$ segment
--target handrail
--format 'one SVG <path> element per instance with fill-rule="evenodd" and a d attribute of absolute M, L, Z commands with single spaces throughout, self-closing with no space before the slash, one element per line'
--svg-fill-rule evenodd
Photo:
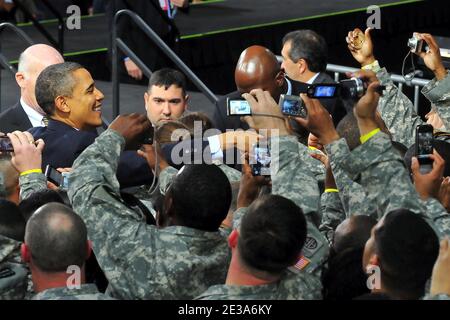
<path fill-rule="evenodd" d="M 12 30 L 29 45 L 33 45 L 34 43 L 26 34 L 26 33 L 13 24 L 8 22 L 5 22 L 0 24 L 0 36 L 3 31 L 3 30 L 8 29 L 8 28 Z M 0 66 L 1 64 L 0 71 L 0 98 L 1 96 L 1 77 L 2 67 L 6 70 L 8 70 L 11 74 L 15 75 L 17 71 L 9 62 L 8 60 L 2 52 L 1 44 L 1 40 L 0 42 Z M 1 111 L 1 100 L 0 102 L 0 113 Z"/>
<path fill-rule="evenodd" d="M 190 69 L 173 51 L 145 22 L 141 17 L 131 10 L 124 9 L 119 11 L 115 15 L 112 30 L 112 71 L 113 93 L 113 116 L 115 117 L 120 114 L 119 105 L 119 86 L 118 71 L 119 57 L 117 49 L 122 50 L 142 71 L 147 77 L 151 77 L 151 70 L 146 67 L 142 60 L 138 58 L 136 54 L 124 43 L 122 39 L 117 37 L 117 23 L 119 18 L 123 15 L 128 15 L 145 34 L 169 57 L 192 82 L 211 102 L 215 103 L 219 100 L 215 95 Z"/>
<path fill-rule="evenodd" d="M 34 18 L 27 8 L 18 0 L 12 0 L 17 7 L 24 12 L 25 16 L 30 20 L 36 28 L 50 43 L 53 47 L 57 48 L 62 55 L 64 51 L 64 21 L 62 17 L 58 11 L 46 0 L 41 0 L 42 3 L 51 11 L 53 15 L 55 15 L 58 21 L 58 42 L 52 36 L 42 25 L 36 18 Z"/>

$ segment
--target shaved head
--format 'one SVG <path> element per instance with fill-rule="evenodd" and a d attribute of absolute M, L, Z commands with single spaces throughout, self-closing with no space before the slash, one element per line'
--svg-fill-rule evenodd
<path fill-rule="evenodd" d="M 35 86 L 36 80 L 40 73 L 47 67 L 51 65 L 62 63 L 64 62 L 64 58 L 57 50 L 50 46 L 43 44 L 37 44 L 29 47 L 21 54 L 19 60 L 18 71 L 16 74 L 16 81 L 21 89 L 21 98 L 26 104 L 40 113 L 45 114 L 39 106 L 35 97 Z"/>
<path fill-rule="evenodd" d="M 261 89 L 269 91 L 276 101 L 281 93 L 281 89 L 284 84 L 284 75 L 281 71 L 280 66 L 274 54 L 267 48 L 260 46 L 251 46 L 242 52 L 236 66 L 235 73 L 235 82 L 238 90 L 242 93 L 249 92 L 254 89 Z"/>

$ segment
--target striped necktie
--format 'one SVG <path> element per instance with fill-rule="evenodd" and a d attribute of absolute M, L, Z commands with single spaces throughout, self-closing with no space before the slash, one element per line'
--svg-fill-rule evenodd
<path fill-rule="evenodd" d="M 44 115 L 43 120 L 42 118 L 42 123 L 43 123 L 45 127 L 47 127 L 49 122 L 49 119 L 47 115 Z"/>

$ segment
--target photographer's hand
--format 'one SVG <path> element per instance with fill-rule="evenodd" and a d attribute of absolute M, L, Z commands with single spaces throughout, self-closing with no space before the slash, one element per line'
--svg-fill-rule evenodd
<path fill-rule="evenodd" d="M 323 145 L 326 145 L 340 138 L 335 128 L 331 117 L 329 113 L 321 104 L 319 100 L 315 99 L 311 99 L 305 94 L 301 94 L 301 97 L 305 104 L 307 111 L 307 118 L 305 119 L 298 117 L 292 118 L 318 138 Z"/>
<path fill-rule="evenodd" d="M 426 52 L 421 52 L 417 53 L 424 61 L 425 65 L 433 72 L 437 80 L 441 80 L 445 78 L 447 74 L 446 70 L 442 62 L 442 60 L 439 47 L 436 42 L 432 35 L 425 33 L 416 33 L 419 39 L 424 40 L 427 44 L 430 49 Z"/>
<path fill-rule="evenodd" d="M 420 197 L 425 200 L 431 197 L 438 199 L 439 197 L 439 192 L 443 177 L 443 173 L 445 168 L 445 161 L 439 154 L 435 149 L 432 156 L 431 154 L 430 157 L 433 161 L 433 165 L 432 169 L 429 173 L 425 174 L 420 174 L 420 168 L 419 163 L 416 157 L 412 158 L 411 166 L 415 188 Z"/>
<path fill-rule="evenodd" d="M 151 124 L 146 115 L 131 113 L 133 114 L 120 115 L 110 124 L 109 129 L 111 129 L 123 136 L 126 142 L 126 149 L 137 149 L 140 144 L 137 140 L 141 137 L 144 132 L 150 129 Z"/>
<path fill-rule="evenodd" d="M 245 120 L 251 128 L 258 130 L 267 129 L 269 135 L 278 135 L 282 136 L 290 134 L 286 125 L 286 121 L 281 111 L 281 109 L 272 97 L 268 91 L 264 91 L 260 89 L 254 89 L 248 94 L 246 93 L 242 95 L 248 102 L 250 104 L 253 115 L 244 117 Z"/>
<path fill-rule="evenodd" d="M 251 168 L 248 162 L 248 154 L 245 154 L 242 166 L 242 174 L 240 183 L 240 187 L 237 199 L 237 208 L 248 207 L 257 197 L 259 193 L 261 187 L 270 183 L 264 176 L 253 176 Z"/>
<path fill-rule="evenodd" d="M 364 40 L 361 47 L 357 46 L 355 42 L 356 42 L 358 37 L 357 34 L 362 31 L 358 29 L 348 32 L 346 39 L 347 44 L 350 52 L 357 62 L 358 61 L 363 67 L 372 63 L 376 60 L 373 54 L 373 45 L 370 33 L 372 29 L 371 28 L 367 28 L 364 33 Z"/>
<path fill-rule="evenodd" d="M 42 164 L 42 152 L 45 145 L 43 140 L 40 139 L 35 142 L 33 136 L 29 132 L 25 132 L 15 131 L 15 132 L 7 134 L 11 141 L 14 151 L 11 162 L 17 171 L 21 174 L 33 170 L 41 170 Z"/>

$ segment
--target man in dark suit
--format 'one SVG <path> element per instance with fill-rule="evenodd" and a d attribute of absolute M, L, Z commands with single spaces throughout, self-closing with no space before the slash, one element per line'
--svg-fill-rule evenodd
<path fill-rule="evenodd" d="M 36 101 L 35 94 L 35 86 L 36 80 L 43 69 L 50 65 L 64 62 L 63 58 L 57 50 L 45 44 L 37 44 L 29 47 L 20 55 L 18 67 L 18 71 L 15 76 L 17 83 L 21 90 L 21 95 L 20 99 L 14 106 L 9 108 L 0 114 L 0 125 L 1 131 L 5 133 L 12 132 L 17 130 L 21 131 L 25 131 L 32 127 L 41 126 L 45 125 L 43 119 L 45 114 Z"/>
<path fill-rule="evenodd" d="M 213 121 L 216 128 L 223 132 L 229 129 L 249 129 L 248 124 L 239 117 L 235 116 L 227 116 L 227 98 L 234 99 L 241 98 L 241 94 L 250 92 L 251 90 L 259 88 L 270 92 L 275 101 L 279 100 L 281 94 L 294 95 L 298 95 L 306 89 L 306 85 L 290 79 L 286 78 L 284 72 L 281 68 L 274 54 L 267 48 L 260 46 L 251 46 L 242 52 L 236 66 L 235 73 L 235 81 L 237 90 L 219 99 L 214 110 Z"/>
<path fill-rule="evenodd" d="M 96 128 L 102 125 L 101 112 L 101 107 L 104 96 L 96 87 L 90 73 L 79 64 L 70 62 L 50 66 L 41 73 L 36 82 L 36 99 L 50 119 L 47 127 L 39 127 L 29 130 L 35 139 L 43 139 L 45 143 L 42 159 L 43 170 L 47 164 L 56 168 L 71 167 L 74 161 L 98 136 Z M 153 176 L 147 162 L 134 151 L 123 151 L 117 171 L 117 176 L 122 188 L 152 183 Z"/>
<path fill-rule="evenodd" d="M 325 73 L 327 61 L 327 45 L 323 37 L 311 30 L 297 30 L 284 35 L 282 53 L 283 61 L 281 66 L 289 77 L 293 80 L 308 84 L 327 83 L 334 83 L 334 81 L 329 75 Z M 340 99 L 322 99 L 321 103 L 329 112 L 333 116 L 333 120 L 336 125 L 339 121 L 346 113 L 344 108 Z"/>
<path fill-rule="evenodd" d="M 115 13 L 120 10 L 124 9 L 128 9 L 138 14 L 167 45 L 173 49 L 178 32 L 173 22 L 174 8 L 181 9 L 188 7 L 189 1 L 185 0 L 171 0 L 172 7 L 167 8 L 167 1 L 151 0 L 115 0 L 108 3 L 107 10 L 111 25 Z M 164 67 L 170 66 L 170 61 L 136 24 L 128 17 L 121 17 L 118 22 L 117 27 L 117 34 L 144 63 L 150 70 L 154 71 Z M 147 81 L 139 67 L 128 57 L 124 53 L 119 50 L 119 69 L 121 81 L 135 83 L 146 84 Z"/>

